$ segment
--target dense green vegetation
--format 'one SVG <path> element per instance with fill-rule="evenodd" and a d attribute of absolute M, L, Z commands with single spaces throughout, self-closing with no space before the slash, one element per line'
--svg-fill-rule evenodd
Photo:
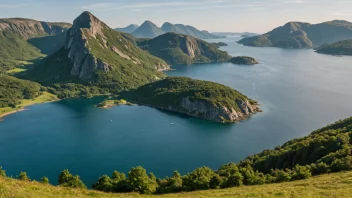
<path fill-rule="evenodd" d="M 1 46 L 0 51 L 0 71 L 5 71 L 13 69 L 17 67 L 22 67 L 27 64 L 31 64 L 45 56 L 54 52 L 60 48 L 64 44 L 65 32 L 70 26 L 70 24 L 64 23 L 49 23 L 36 21 L 29 19 L 21 19 L 15 18 L 13 19 L 0 19 L 0 22 L 4 27 L 8 26 L 9 28 L 0 31 L 0 42 Z"/>
<path fill-rule="evenodd" d="M 237 43 L 243 44 L 248 46 L 263 47 L 270 47 L 293 48 L 312 48 L 315 46 L 319 46 L 336 42 L 348 39 L 352 39 L 352 23 L 345 21 L 334 20 L 336 21 L 331 21 L 312 25 L 312 24 L 297 22 L 290 22 L 267 33 L 262 35 L 242 39 Z"/>
<path fill-rule="evenodd" d="M 18 79 L 4 74 L 0 74 L 0 108 L 5 107 L 16 107 L 16 105 L 20 104 L 22 99 L 31 99 L 35 98 L 40 95 L 43 90 L 40 84 L 34 82 L 23 80 Z"/>
<path fill-rule="evenodd" d="M 325 45 L 320 47 L 316 49 L 316 52 L 324 54 L 337 55 L 352 55 L 352 40 L 343 40 L 345 41 L 340 41 L 336 43 L 334 43 L 330 45 Z"/>
<path fill-rule="evenodd" d="M 138 48 L 137 46 L 133 45 L 127 41 L 124 43 L 120 42 L 124 37 L 117 32 L 111 29 L 105 28 L 103 32 L 108 41 L 108 48 L 101 48 L 102 38 L 95 39 L 90 36 L 88 40 L 92 54 L 113 67 L 112 71 L 106 72 L 97 72 L 96 80 L 91 83 L 99 87 L 108 88 L 111 90 L 119 91 L 131 88 L 134 88 L 139 86 L 165 77 L 163 73 L 157 71 L 159 65 L 167 65 L 164 61 L 149 54 Z M 120 57 L 109 48 L 114 47 L 121 50 L 126 48 L 126 44 L 130 50 L 127 49 L 122 52 L 133 60 Z"/>
<path fill-rule="evenodd" d="M 149 52 L 153 55 L 163 59 L 170 64 L 188 64 L 201 63 L 222 62 L 226 62 L 230 60 L 231 56 L 228 55 L 228 53 L 220 50 L 214 45 L 193 37 L 174 33 L 167 33 L 153 39 L 143 42 L 139 42 L 139 46 Z"/>
<path fill-rule="evenodd" d="M 306 179 L 314 176 L 328 173 L 352 170 L 352 156 L 351 152 L 352 136 L 352 117 L 327 126 L 313 132 L 309 135 L 305 137 L 292 140 L 272 150 L 266 150 L 259 154 L 246 158 L 238 164 L 233 163 L 225 164 L 215 171 L 207 167 L 198 168 L 188 174 L 182 175 L 175 170 L 171 177 L 161 178 L 157 178 L 151 173 L 147 174 L 146 170 L 139 166 L 131 169 L 127 176 L 123 173 L 114 171 L 111 176 L 103 175 L 92 187 L 96 190 L 107 192 L 136 192 L 144 194 L 160 194 L 212 189 L 257 185 L 276 183 Z M 59 177 L 59 185 L 64 187 L 77 188 L 85 188 L 85 186 L 79 178 L 79 176 L 73 176 L 68 170 L 64 170 Z M 18 178 L 27 181 L 29 180 L 28 176 L 22 172 Z M 6 176 L 6 172 L 0 168 L 0 177 Z M 351 183 L 351 177 L 346 182 Z M 333 180 L 335 186 L 337 180 Z M 267 185 L 262 188 L 271 187 Z M 313 182 L 316 180 L 308 180 Z"/>
<path fill-rule="evenodd" d="M 32 61 L 45 56 L 40 52 L 41 51 L 29 43 L 22 37 L 21 36 L 11 32 L 7 31 L 1 32 L 0 30 L 0 45 L 1 43 L 0 52 L 0 71 L 4 71 L 8 70 L 13 69 L 18 66 L 22 66 L 23 64 L 24 63 L 20 61 Z"/>
<path fill-rule="evenodd" d="M 229 61 L 232 63 L 242 65 L 251 65 L 258 64 L 258 61 L 255 59 L 251 57 L 245 56 L 237 56 L 239 57 L 234 57 Z"/>
<path fill-rule="evenodd" d="M 255 105 L 256 102 L 248 98 L 239 92 L 229 87 L 216 83 L 207 81 L 197 80 L 185 77 L 167 77 L 166 79 L 147 84 L 138 88 L 134 90 L 123 92 L 120 94 L 120 98 L 123 98 L 129 101 L 134 102 L 141 104 L 151 105 L 151 106 L 168 108 L 170 106 L 176 109 L 183 109 L 180 105 L 183 98 L 187 98 L 191 101 L 197 100 L 198 101 L 203 101 L 210 104 L 214 106 L 225 106 L 229 108 L 234 108 L 235 110 L 239 110 L 238 104 L 236 103 L 236 99 L 248 100 Z"/>

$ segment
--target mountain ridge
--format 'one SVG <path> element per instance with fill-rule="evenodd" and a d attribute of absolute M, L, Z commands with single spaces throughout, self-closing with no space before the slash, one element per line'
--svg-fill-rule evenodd
<path fill-rule="evenodd" d="M 241 39 L 238 43 L 249 46 L 260 47 L 269 47 L 292 48 L 312 48 L 326 44 L 330 44 L 341 40 L 352 39 L 352 23 L 347 21 L 339 20 L 330 21 L 317 24 L 313 24 L 302 22 L 289 22 L 282 26 L 276 28 L 269 32 L 262 35 Z"/>

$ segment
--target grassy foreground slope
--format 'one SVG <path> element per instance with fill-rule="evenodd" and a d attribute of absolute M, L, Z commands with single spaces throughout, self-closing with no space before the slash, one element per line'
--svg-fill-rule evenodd
<path fill-rule="evenodd" d="M 103 198 L 118 197 L 185 197 L 254 197 L 263 197 L 267 198 L 272 197 L 280 197 L 284 198 L 293 197 L 305 197 L 309 198 L 324 197 L 352 197 L 352 171 L 344 172 L 324 175 L 310 178 L 311 179 L 275 184 L 271 184 L 255 186 L 247 186 L 217 190 L 198 191 L 194 192 L 162 195 L 141 195 L 134 193 L 117 194 L 98 192 L 99 191 L 71 189 L 60 187 L 56 187 L 35 182 L 22 181 L 14 179 L 0 177 L 0 198 L 10 197 L 19 198 L 25 198 L 30 197 L 34 198 L 38 197 L 43 198 L 57 198 L 76 197 L 80 198 L 91 197 L 99 197 Z"/>

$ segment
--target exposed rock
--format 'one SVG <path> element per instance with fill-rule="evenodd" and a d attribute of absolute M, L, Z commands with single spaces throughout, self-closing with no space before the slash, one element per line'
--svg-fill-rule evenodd
<path fill-rule="evenodd" d="M 246 119 L 250 115 L 257 112 L 258 108 L 251 105 L 248 100 L 244 101 L 239 99 L 236 100 L 236 103 L 240 106 L 240 110 L 238 112 L 233 108 L 229 109 L 228 107 L 222 106 L 214 106 L 213 104 L 203 101 L 198 100 L 190 101 L 188 97 L 182 98 L 180 106 L 185 110 L 181 113 L 185 113 L 192 116 L 197 117 L 208 120 L 219 122 L 235 122 Z M 170 110 L 175 110 L 171 108 Z"/>
<path fill-rule="evenodd" d="M 53 35 L 57 34 L 62 33 L 70 27 L 72 25 L 65 23 L 56 23 L 42 22 L 30 19 L 16 18 L 9 18 L 5 19 L 0 19 L 0 32 L 3 31 L 10 31 L 13 33 L 20 35 L 25 38 L 30 38 L 36 36 Z"/>

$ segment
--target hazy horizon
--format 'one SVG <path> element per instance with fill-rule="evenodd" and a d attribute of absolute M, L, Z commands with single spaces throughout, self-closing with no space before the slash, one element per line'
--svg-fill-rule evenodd
<path fill-rule="evenodd" d="M 352 21 L 352 8 L 352 1 L 344 0 L 337 0 L 333 1 L 325 0 L 231 0 L 172 0 L 167 2 L 159 0 L 144 1 L 140 0 L 121 0 L 117 1 L 107 0 L 102 1 L 86 0 L 87 1 L 79 0 L 73 2 L 66 0 L 59 2 L 49 2 L 42 0 L 19 0 L 15 3 L 9 0 L 0 0 L 0 18 L 12 18 L 16 17 L 27 18 L 44 21 L 57 22 L 67 22 L 71 23 L 78 15 L 84 11 L 89 11 L 106 23 L 112 28 L 124 27 L 131 24 L 142 24 L 145 20 L 149 20 L 160 26 L 165 22 L 178 23 L 190 25 L 202 30 L 207 30 L 211 32 L 252 32 L 263 33 L 269 31 L 290 21 L 297 21 L 313 23 L 317 23 L 334 20 L 343 20 Z"/>

